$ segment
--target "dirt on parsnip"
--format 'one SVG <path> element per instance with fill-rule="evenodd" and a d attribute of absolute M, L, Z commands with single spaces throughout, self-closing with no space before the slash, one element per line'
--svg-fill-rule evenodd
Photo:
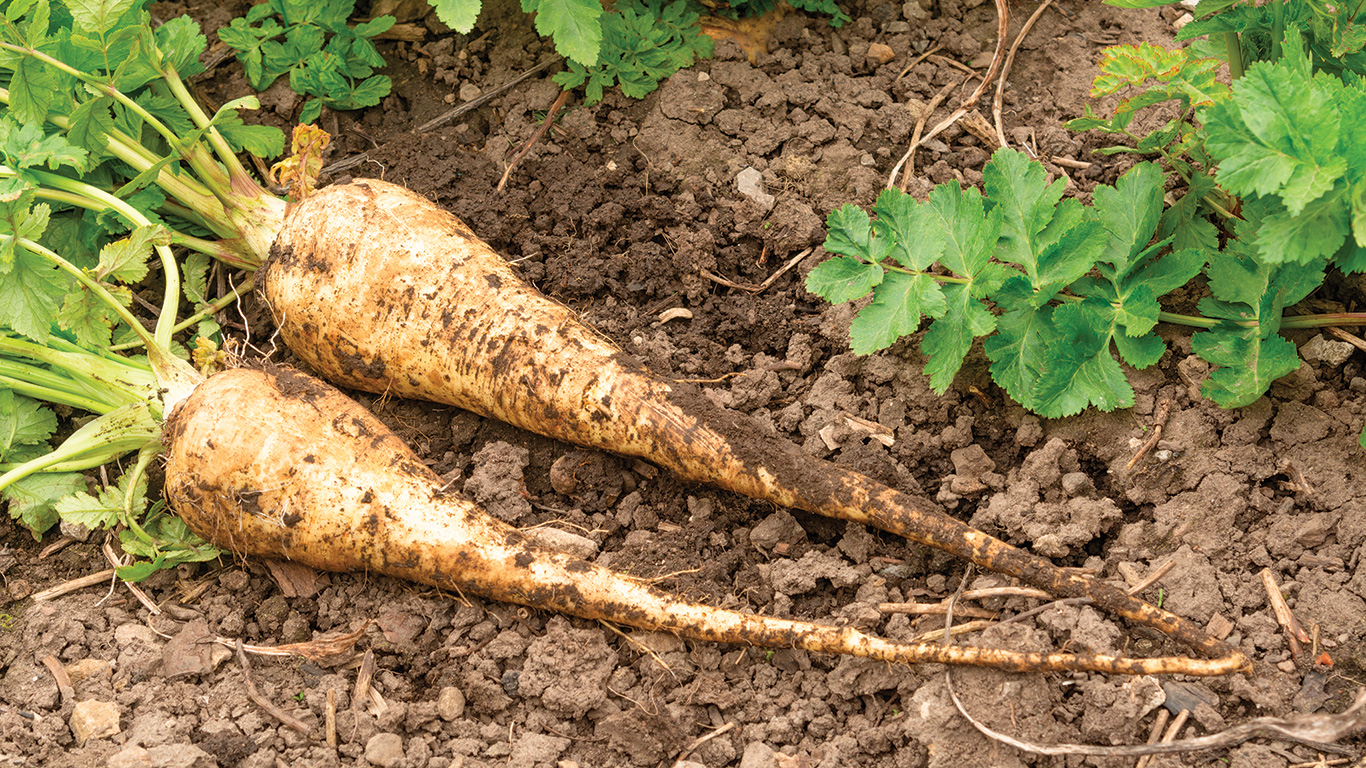
<path fill-rule="evenodd" d="M 930 392 L 916 337 L 866 359 L 847 351 L 851 307 L 831 307 L 802 289 L 805 274 L 823 258 L 824 215 L 846 201 L 869 205 L 906 149 L 923 105 L 965 75 L 954 63 L 984 67 L 996 43 L 995 3 L 976 0 L 841 3 L 856 21 L 835 31 L 822 19 L 791 13 L 773 28 L 769 52 L 751 63 L 732 41 L 640 102 L 613 95 L 588 108 L 578 96 L 497 194 L 504 168 L 559 92 L 547 73 L 425 135 L 414 128 L 552 56 L 552 49 L 502 0 L 465 36 L 420 19 L 424 41 L 382 45 L 396 89 L 380 108 L 322 118 L 336 138 L 331 163 L 366 151 L 366 160 L 342 174 L 398 181 L 450 208 L 540 287 L 660 373 L 700 382 L 719 404 L 749 413 L 808 450 L 910 492 L 926 493 L 984 531 L 1121 583 L 1135 583 L 1167 559 L 1176 564 L 1145 596 L 1226 636 L 1256 660 L 1256 674 L 1192 681 L 961 671 L 954 677 L 968 710 L 993 727 L 1030 742 L 1143 742 L 1161 707 L 1192 709 L 1188 734 L 1208 733 L 1258 716 L 1341 710 L 1366 675 L 1366 464 L 1356 443 L 1366 408 L 1362 355 L 1329 338 L 1307 346 L 1304 365 L 1249 408 L 1224 412 L 1198 395 L 1206 366 L 1191 354 L 1188 330 L 1163 328 L 1171 350 L 1156 368 L 1134 373 L 1135 408 L 1041 422 L 991 385 L 979 344 L 945 396 Z M 42 544 L 8 526 L 1 537 L 0 764 L 58 766 L 402 766 L 420 768 L 675 766 L 770 768 L 1060 765 L 1130 766 L 1132 760 L 1038 758 L 986 740 L 956 714 L 940 669 L 699 643 L 535 612 L 364 575 L 321 575 L 290 597 L 262 561 L 225 561 L 160 573 L 141 586 L 162 611 L 154 616 L 125 589 L 98 585 L 37 605 L 28 594 L 106 568 L 98 535 L 39 560 Z M 965 567 L 948 556 L 885 534 L 686 483 L 643 463 L 595 454 L 449 408 L 363 397 L 441 475 L 505 519 L 556 545 L 716 606 L 854 625 L 900 640 L 943 626 L 943 617 L 883 613 L 881 603 L 942 601 L 958 587 Z M 1068 133 L 1061 124 L 1081 112 L 1104 45 L 1171 40 L 1176 12 L 1124 11 L 1086 0 L 1060 0 L 1045 12 L 1017 55 L 1004 100 L 1004 132 L 1084 195 L 1098 182 L 1112 182 L 1133 160 L 1092 155 L 1102 138 Z M 1163 637 L 1077 605 L 1057 605 L 1025 620 L 961 636 L 961 643 L 1151 655 L 1176 651 Z M 312 729 L 290 730 L 246 697 L 242 667 L 205 634 L 272 646 L 347 633 L 374 621 L 340 664 L 253 655 L 249 674 L 262 695 Z M 936 182 L 978 183 L 992 146 L 957 126 L 919 150 L 907 190 L 923 196 Z M 1257 742 L 1233 749 L 1157 759 L 1152 766 L 1281 767 L 1318 756 L 1302 747 Z M 1315 667 L 1309 647 L 1295 660 L 1268 603 L 1260 572 L 1266 568 L 1333 667 Z M 155 5 L 162 19 L 187 11 L 214 30 L 249 4 L 194 2 Z M 266 312 L 249 305 L 223 319 L 259 351 L 273 350 Z M 239 66 L 230 59 L 198 87 L 215 103 L 247 93 Z M 300 105 L 279 85 L 264 96 L 264 121 L 286 126 Z M 1165 401 L 1171 405 L 1161 440 L 1143 463 L 1125 469 Z M 361 652 L 373 652 L 375 697 L 353 702 Z M 43 660 L 50 655 L 68 670 L 75 696 L 65 698 Z M 1040 604 L 1013 596 L 978 604 L 1010 615 Z M 76 742 L 71 724 L 117 725 L 118 733 Z M 808 248 L 816 248 L 760 293 L 726 286 L 759 284 Z M 938 123 L 975 85 L 957 85 L 928 122 Z M 330 691 L 336 711 L 336 744 L 324 738 Z M 1013 34 L 1036 7 L 1014 2 Z M 1324 300 L 1353 302 L 1349 288 L 1328 286 Z M 969 586 L 1005 585 L 1004 578 L 977 572 Z"/>

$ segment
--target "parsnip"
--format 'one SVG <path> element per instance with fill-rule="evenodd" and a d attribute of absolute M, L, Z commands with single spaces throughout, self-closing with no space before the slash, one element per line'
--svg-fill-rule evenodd
<path fill-rule="evenodd" d="M 292 208 L 256 281 L 290 348 L 331 382 L 361 390 L 447 403 L 562 440 L 653 461 L 687 478 L 818 514 L 868 524 L 944 550 L 1062 597 L 1088 597 L 1103 609 L 1157 629 L 1216 661 L 1189 661 L 1180 671 L 1202 675 L 1247 668 L 1247 658 L 1189 621 L 992 538 L 939 511 L 931 501 L 902 494 L 853 471 L 811 457 L 792 444 L 769 437 L 749 417 L 717 407 L 696 387 L 660 378 L 586 326 L 573 313 L 524 283 L 507 263 L 459 221 L 420 196 L 383 181 L 361 180 L 325 189 Z"/>
<path fill-rule="evenodd" d="M 292 559 L 324 570 L 382 573 L 454 591 L 704 640 L 855 655 L 895 662 L 933 662 L 1024 670 L 1085 670 L 1145 674 L 1192 671 L 1189 658 L 1132 659 L 1093 655 L 1019 653 L 1004 650 L 891 642 L 856 630 L 752 615 L 689 603 L 634 579 L 574 557 L 534 546 L 518 531 L 487 514 L 462 496 L 445 492 L 441 481 L 395 434 L 359 404 L 319 380 L 298 372 L 237 369 L 210 376 L 166 423 L 166 497 L 185 521 L 201 535 L 237 553 Z M 1196 666 L 1196 673 L 1219 674 L 1238 665 L 1231 658 L 1220 665 Z"/>

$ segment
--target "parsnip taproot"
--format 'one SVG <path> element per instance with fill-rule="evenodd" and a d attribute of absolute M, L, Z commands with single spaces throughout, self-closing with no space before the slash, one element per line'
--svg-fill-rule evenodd
<path fill-rule="evenodd" d="M 184 520 L 200 535 L 235 553 L 291 559 L 325 570 L 382 573 L 449 590 L 646 629 L 672 632 L 694 639 L 855 655 L 893 662 L 933 662 L 1024 670 L 1087 670 L 1141 674 L 1188 672 L 1191 659 L 1180 657 L 1133 659 L 1099 655 L 1020 653 L 1006 650 L 892 642 L 851 629 L 753 615 L 686 602 L 638 580 L 577 558 L 533 545 L 519 531 L 492 517 L 460 495 L 447 492 L 442 481 L 393 433 L 367 410 L 331 386 L 300 372 L 236 369 L 214 375 L 198 387 L 165 424 L 166 462 L 165 495 Z M 1211 666 L 1202 670 L 1212 674 L 1228 670 Z"/>
<path fill-rule="evenodd" d="M 786 441 L 770 437 L 749 417 L 718 407 L 696 387 L 658 377 L 580 321 L 572 311 L 539 293 L 459 220 L 412 192 L 382 181 L 360 180 L 326 189 L 292 207 L 256 280 L 288 346 L 331 382 L 356 389 L 451 404 L 561 440 L 649 460 L 688 478 L 809 512 L 871 525 L 949 552 L 1062 597 L 1088 597 L 1105 610 L 1159 630 L 1213 660 L 1190 660 L 1180 671 L 1196 674 L 1222 673 L 1248 667 L 1247 657 L 1187 620 L 986 535 L 939 511 L 932 502 L 892 490 L 854 471 L 814 458 Z"/>

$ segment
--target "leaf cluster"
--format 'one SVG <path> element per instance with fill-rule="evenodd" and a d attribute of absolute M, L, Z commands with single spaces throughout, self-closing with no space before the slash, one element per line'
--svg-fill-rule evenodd
<path fill-rule="evenodd" d="M 353 27 L 347 23 L 355 7 L 354 0 L 268 0 L 252 7 L 245 17 L 234 18 L 229 26 L 219 31 L 220 40 L 237 52 L 249 82 L 256 91 L 264 91 L 279 77 L 288 73 L 290 86 L 296 93 L 311 97 L 303 103 L 299 122 L 310 123 L 317 119 L 323 106 L 346 111 L 376 105 L 390 92 L 393 83 L 388 76 L 373 73 L 386 64 L 371 40 L 391 28 L 396 20 L 387 14 Z"/>
<path fill-rule="evenodd" d="M 988 336 L 985 346 L 993 378 L 1017 402 L 1046 417 L 1073 415 L 1090 405 L 1106 410 L 1133 405 L 1133 392 L 1114 354 L 1137 369 L 1150 366 L 1161 357 L 1166 345 L 1152 332 L 1159 319 L 1158 298 L 1190 281 L 1206 262 L 1199 251 L 1170 249 L 1170 239 L 1152 242 L 1162 211 L 1162 173 L 1154 164 L 1139 164 L 1112 187 L 1097 187 L 1092 207 L 1062 197 L 1062 182 L 1048 183 L 1043 167 L 1020 153 L 1001 149 L 984 168 L 985 194 L 950 183 L 937 186 L 923 204 L 894 189 L 883 192 L 873 209 L 875 220 L 854 206 L 846 205 L 829 215 L 826 250 L 839 255 L 819 265 L 808 277 L 807 289 L 836 303 L 872 295 L 872 301 L 860 310 L 850 328 L 853 351 L 864 354 L 884 348 L 918 329 L 923 317 L 933 319 L 920 342 L 932 388 L 942 393 L 951 383 L 975 337 Z"/>
<path fill-rule="evenodd" d="M 587 104 L 591 105 L 601 101 L 605 90 L 617 84 L 628 97 L 641 98 L 657 88 L 659 82 L 681 69 L 692 65 L 696 59 L 711 56 L 713 48 L 713 39 L 702 33 L 698 23 L 699 15 L 690 9 L 687 0 L 675 0 L 666 4 L 663 0 L 627 0 L 616 4 L 613 12 L 604 15 L 602 21 L 602 41 L 598 62 L 590 67 L 571 60 L 567 69 L 555 75 L 553 80 L 566 89 L 585 86 Z"/>

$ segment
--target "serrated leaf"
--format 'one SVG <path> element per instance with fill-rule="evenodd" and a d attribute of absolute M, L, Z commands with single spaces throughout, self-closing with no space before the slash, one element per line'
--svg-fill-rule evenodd
<path fill-rule="evenodd" d="M 170 245 L 170 234 L 159 226 L 141 226 L 133 230 L 129 236 L 110 243 L 101 250 L 96 276 L 103 281 L 111 281 L 133 285 L 141 282 L 146 276 L 149 268 L 148 261 L 153 255 L 153 245 Z"/>
<path fill-rule="evenodd" d="M 870 262 L 879 262 L 887 255 L 888 243 L 883 239 L 875 238 L 871 220 L 867 212 L 852 204 L 845 204 L 831 212 L 827 218 L 827 236 L 823 246 L 825 250 L 831 253 L 842 254 Z"/>
<path fill-rule="evenodd" d="M 991 333 L 996 327 L 996 318 L 981 301 L 974 300 L 968 288 L 960 284 L 946 284 L 941 286 L 947 308 L 944 316 L 930 323 L 921 343 L 921 350 L 927 357 L 925 372 L 929 376 L 932 390 L 938 394 L 943 394 L 951 384 L 972 344 L 973 338 Z"/>
<path fill-rule="evenodd" d="M 118 315 L 105 301 L 82 287 L 65 295 L 61 308 L 57 313 L 56 320 L 59 327 L 75 335 L 78 344 L 92 348 L 108 347 L 111 343 L 112 330 L 119 322 Z M 127 301 L 131 301 L 131 295 L 124 291 Z"/>
<path fill-rule="evenodd" d="M 1218 230 L 1208 219 L 1209 208 L 1204 199 L 1208 195 L 1214 192 L 1217 186 L 1213 178 L 1203 172 L 1191 175 L 1190 185 L 1185 194 L 1164 212 L 1160 220 L 1157 236 L 1161 238 L 1172 238 L 1172 247 L 1177 250 L 1190 249 L 1212 251 L 1218 249 Z"/>
<path fill-rule="evenodd" d="M 1293 343 L 1277 334 L 1261 339 L 1255 330 L 1232 327 L 1221 327 L 1210 331 L 1197 333 L 1192 338 L 1192 350 L 1202 358 L 1218 366 L 1210 375 L 1202 387 L 1202 393 L 1224 408 L 1242 407 L 1255 401 L 1267 390 L 1273 381 L 1299 368 L 1300 360 Z"/>
<path fill-rule="evenodd" d="M 104 35 L 113 29 L 121 17 L 133 7 L 133 0 L 66 0 L 65 4 L 70 12 L 77 28 L 86 34 Z"/>
<path fill-rule="evenodd" d="M 1149 333 L 1141 336 L 1131 337 L 1124 334 L 1115 334 L 1112 339 L 1120 355 L 1125 362 L 1136 369 L 1143 369 L 1155 364 L 1161 359 L 1166 350 L 1166 343 L 1155 334 Z"/>
<path fill-rule="evenodd" d="M 1052 321 L 1056 334 L 1048 345 L 1048 360 L 1034 392 L 1033 410 L 1049 419 L 1077 414 L 1091 404 L 1104 411 L 1131 406 L 1134 401 L 1133 391 L 1119 364 L 1110 353 L 1114 309 L 1106 302 L 1095 298 L 1061 305 L 1053 312 Z"/>
<path fill-rule="evenodd" d="M 598 62 L 603 33 L 601 18 L 604 12 L 599 0 L 522 0 L 522 8 L 524 12 L 536 14 L 535 24 L 538 34 L 551 37 L 558 52 L 571 60 L 590 66 Z"/>
<path fill-rule="evenodd" d="M 940 317 L 948 310 L 939 284 L 927 275 L 909 275 L 899 272 L 889 272 L 875 292 L 873 302 L 862 309 L 851 323 L 851 348 L 856 354 L 865 355 L 888 347 L 900 338 L 917 330 L 923 316 L 934 318 Z"/>
<path fill-rule="evenodd" d="M 1033 281 L 1037 275 L 1038 267 L 1037 256 L 1043 245 L 1035 241 L 1052 220 L 1065 185 L 1061 180 L 1049 185 L 1043 165 L 1031 161 L 1022 153 L 1006 149 L 996 151 L 983 170 L 984 187 L 994 212 L 999 210 L 1002 218 L 1001 240 L 998 253 L 1000 259 L 1021 265 Z"/>
<path fill-rule="evenodd" d="M 54 170 L 66 166 L 82 172 L 88 168 L 88 154 L 83 148 L 74 145 L 60 134 L 45 135 L 41 126 L 36 124 L 21 125 L 7 116 L 0 119 L 0 151 L 11 168 L 30 168 L 42 165 Z"/>
<path fill-rule="evenodd" d="M 0 323 L 28 338 L 44 344 L 49 337 L 51 324 L 70 281 L 44 260 L 23 250 L 17 250 L 8 270 L 0 273 Z"/>
<path fill-rule="evenodd" d="M 12 454 L 16 447 L 46 444 L 57 427 L 56 415 L 47 407 L 32 399 L 19 395 L 8 389 L 0 389 L 0 461 L 14 462 Z"/>
<path fill-rule="evenodd" d="M 1307 65 L 1293 56 L 1301 48 L 1297 34 L 1285 41 L 1286 58 L 1276 63 L 1257 62 L 1236 82 L 1231 99 L 1208 107 L 1201 115 L 1208 133 L 1206 148 L 1219 163 L 1216 178 L 1228 191 L 1240 195 L 1278 195 L 1292 215 L 1298 215 L 1309 204 L 1331 189 L 1346 171 L 1346 160 L 1338 151 L 1340 120 L 1336 111 L 1335 92 L 1342 88 L 1341 81 L 1326 74 L 1310 76 Z"/>
<path fill-rule="evenodd" d="M 138 484 L 130 490 L 131 473 L 124 473 L 115 486 L 100 488 L 95 495 L 85 492 L 76 493 L 61 500 L 54 507 L 63 520 L 83 525 L 92 530 L 99 530 L 111 527 L 122 520 L 126 513 L 131 513 L 134 518 L 141 516 L 147 507 L 146 476 L 140 475 Z"/>
<path fill-rule="evenodd" d="M 169 19 L 155 30 L 157 46 L 163 57 L 165 64 L 173 68 L 180 77 L 187 78 L 205 70 L 199 58 L 207 48 L 207 40 L 197 22 L 187 16 L 180 16 Z"/>
<path fill-rule="evenodd" d="M 826 299 L 833 304 L 839 304 L 865 296 L 884 280 L 884 269 L 876 263 L 866 263 L 852 257 L 840 255 L 822 262 L 807 275 L 806 286 L 807 290 Z"/>
<path fill-rule="evenodd" d="M 983 345 L 991 363 L 990 370 L 994 381 L 1005 390 L 1012 399 L 1031 410 L 1035 407 L 1033 393 L 1041 371 L 1047 358 L 1047 345 L 1057 334 L 1051 323 L 1052 305 L 1035 308 L 1024 304 L 1006 312 L 997 319 L 997 333 L 987 338 Z M 1012 278 L 1003 288 L 1016 281 L 1024 284 L 1024 290 L 1028 290 L 1027 282 L 1022 278 Z"/>
<path fill-rule="evenodd" d="M 1299 213 L 1295 213 L 1274 202 L 1275 198 L 1259 201 L 1267 203 L 1256 220 L 1256 230 L 1252 237 L 1260 258 L 1269 263 L 1289 262 L 1303 264 L 1330 257 L 1338 251 L 1347 240 L 1351 228 L 1350 212 L 1346 197 L 1346 187 L 1344 181 L 1331 191 L 1307 204 Z M 1254 204 L 1250 203 L 1245 208 L 1252 208 Z"/>
<path fill-rule="evenodd" d="M 9 84 L 9 110 L 11 115 L 22 124 L 42 124 L 49 115 L 53 101 L 59 90 L 57 77 L 45 63 L 26 57 L 17 60 L 13 66 Z"/>
<path fill-rule="evenodd" d="M 75 492 L 83 491 L 85 487 L 84 477 L 78 473 L 38 473 L 21 479 L 8 486 L 0 495 L 8 501 L 9 515 L 32 532 L 35 539 L 58 522 L 59 518 L 54 506 L 57 501 Z"/>
<path fill-rule="evenodd" d="M 1158 165 L 1146 162 L 1137 164 L 1118 179 L 1115 186 L 1098 185 L 1093 192 L 1094 209 L 1109 236 L 1099 260 L 1110 264 L 1115 268 L 1118 278 L 1126 276 L 1130 268 L 1137 265 L 1134 258 L 1144 251 L 1153 236 L 1162 213 L 1165 176 Z"/>
<path fill-rule="evenodd" d="M 886 251 L 898 262 L 905 267 L 919 271 L 929 268 L 939 257 L 945 244 L 943 224 L 939 221 L 923 216 L 918 201 L 897 189 L 883 190 L 876 201 L 873 211 L 877 217 L 873 224 L 875 237 L 886 244 Z"/>
<path fill-rule="evenodd" d="M 66 132 L 66 137 L 71 143 L 83 148 L 95 158 L 107 156 L 107 136 L 116 127 L 108 105 L 112 97 L 98 97 L 80 103 L 70 116 L 69 128 Z"/>

